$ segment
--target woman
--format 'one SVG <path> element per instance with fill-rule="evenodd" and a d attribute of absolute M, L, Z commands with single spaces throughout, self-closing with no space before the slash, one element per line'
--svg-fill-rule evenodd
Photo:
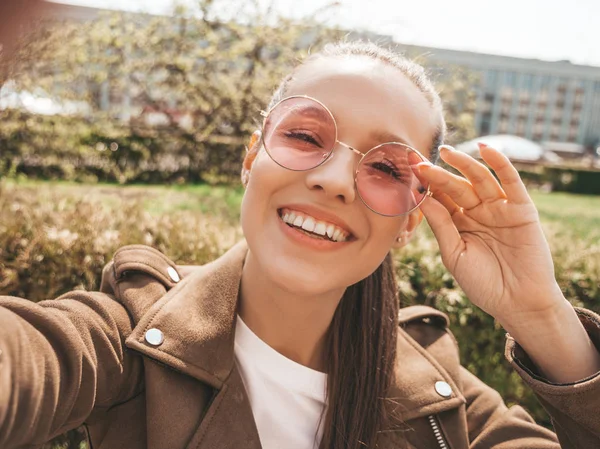
<path fill-rule="evenodd" d="M 466 180 L 434 165 L 446 130 L 439 98 L 420 66 L 371 44 L 341 43 L 310 57 L 285 78 L 263 113 L 263 128 L 254 132 L 243 164 L 242 179 L 246 189 L 242 206 L 242 226 L 246 240 L 204 267 L 177 267 L 157 250 L 137 245 L 122 248 L 105 269 L 100 293 L 75 292 L 38 304 L 7 297 L 0 299 L 0 448 L 29 447 L 85 423 L 93 449 L 100 448 L 468 448 L 600 448 L 600 394 L 600 317 L 587 310 L 576 310 L 565 300 L 554 278 L 552 259 L 534 207 L 515 169 L 503 154 L 481 144 L 481 156 L 498 175 L 499 183 L 484 165 L 443 145 L 439 155 L 466 176 Z M 507 409 L 498 394 L 460 366 L 445 314 L 423 307 L 398 310 L 389 250 L 407 243 L 425 215 L 434 232 L 445 264 L 472 302 L 497 319 L 509 333 L 506 356 L 551 414 L 559 438 L 535 423 L 520 406 Z"/>

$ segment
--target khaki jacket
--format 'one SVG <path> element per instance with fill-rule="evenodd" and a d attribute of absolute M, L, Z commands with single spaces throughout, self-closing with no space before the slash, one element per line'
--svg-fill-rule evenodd
<path fill-rule="evenodd" d="M 139 244 L 121 248 L 104 270 L 100 292 L 72 292 L 53 300 L 35 304 L 19 298 L 0 297 L 0 449 L 37 447 L 54 436 L 85 424 L 92 449 L 190 449 L 261 448 L 248 398 L 234 360 L 234 324 L 241 271 L 247 248 L 243 241 L 214 262 L 200 267 L 178 267 L 160 252 Z M 537 425 L 520 406 L 506 407 L 498 393 L 460 366 L 456 342 L 448 330 L 446 314 L 420 305 L 401 310 L 397 369 L 390 397 L 400 420 L 389 428 L 382 429 L 380 448 L 457 449 L 522 448 L 600 448 L 600 374 L 570 385 L 553 385 L 536 375 L 524 352 L 508 337 L 505 356 L 550 412 L 561 445 L 553 433 Z M 577 311 L 595 345 L 600 348 L 600 317 L 583 309 Z"/>

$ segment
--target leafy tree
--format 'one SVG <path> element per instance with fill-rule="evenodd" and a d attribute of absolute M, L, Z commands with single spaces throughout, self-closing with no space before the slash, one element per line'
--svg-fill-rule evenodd
<path fill-rule="evenodd" d="M 248 135 L 256 126 L 260 110 L 281 77 L 296 61 L 304 57 L 311 47 L 340 36 L 340 32 L 320 26 L 313 16 L 301 19 L 303 23 L 279 16 L 273 8 L 262 8 L 261 2 L 198 0 L 194 9 L 176 8 L 172 16 L 156 16 L 118 12 L 100 15 L 97 19 L 81 23 L 51 21 L 31 35 L 10 67 L 6 67 L 19 90 L 41 91 L 61 101 L 75 101 L 88 103 L 92 120 L 111 119 L 123 122 L 118 135 L 129 135 L 128 145 L 121 145 L 117 158 L 121 161 L 153 161 L 165 152 L 190 161 L 189 167 L 210 167 L 227 172 L 233 164 L 239 164 L 239 151 Z M 156 114 L 165 119 L 163 131 L 148 126 L 144 118 Z M 94 136 L 101 141 L 110 139 L 114 136 Z M 160 140 L 160 145 L 138 144 Z M 235 13 L 245 20 L 231 20 Z M 190 174 L 189 180 L 200 180 Z"/>
<path fill-rule="evenodd" d="M 89 107 L 90 128 L 75 145 L 72 138 L 59 139 L 53 146 L 67 150 L 87 147 L 92 154 L 97 143 L 108 146 L 117 142 L 119 152 L 103 154 L 114 164 L 120 180 L 165 180 L 159 176 L 137 176 L 139 164 L 148 163 L 161 167 L 165 155 L 184 162 L 188 172 L 182 177 L 189 181 L 205 181 L 209 179 L 228 179 L 239 170 L 240 151 L 249 133 L 257 127 L 260 110 L 283 74 L 312 49 L 342 36 L 342 31 L 325 28 L 317 21 L 335 9 L 335 3 L 299 21 L 283 17 L 269 4 L 265 7 L 257 0 L 198 0 L 193 8 L 176 7 L 170 17 L 118 12 L 100 15 L 97 19 L 81 23 L 51 21 L 29 36 L 11 67 L 10 78 L 16 81 L 18 89 L 43 92 L 59 100 L 85 102 Z M 447 106 L 452 141 L 465 139 L 474 134 L 468 73 L 440 78 L 440 87 Z M 145 117 L 163 117 L 163 127 L 148 126 Z M 24 141 L 23 148 L 33 148 Z"/>

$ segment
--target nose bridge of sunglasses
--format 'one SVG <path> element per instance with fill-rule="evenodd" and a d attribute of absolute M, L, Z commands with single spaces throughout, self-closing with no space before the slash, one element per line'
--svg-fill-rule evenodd
<path fill-rule="evenodd" d="M 364 156 L 363 155 L 363 153 L 355 148 L 345 143 L 340 141 L 341 140 L 336 140 L 336 143 L 341 146 L 342 146 L 351 151 L 360 157 Z"/>
<path fill-rule="evenodd" d="M 342 147 L 343 150 L 348 150 L 352 153 L 351 158 L 353 169 L 357 168 L 358 164 L 364 155 L 362 152 L 351 146 L 339 140 L 336 140 L 332 149 L 329 153 L 323 155 L 323 164 L 328 163 L 331 159 L 335 157 L 339 158 L 341 154 L 342 155 L 348 155 L 347 151 L 336 151 L 336 147 Z M 358 158 L 353 157 L 358 155 Z"/>

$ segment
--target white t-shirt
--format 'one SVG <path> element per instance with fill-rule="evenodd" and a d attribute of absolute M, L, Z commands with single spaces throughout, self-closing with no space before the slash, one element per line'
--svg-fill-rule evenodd
<path fill-rule="evenodd" d="M 238 316 L 235 334 L 235 359 L 247 392 L 263 449 L 317 449 L 321 440 L 323 424 L 318 425 L 325 404 L 327 375 L 297 363 L 287 358 L 262 341 Z"/>

